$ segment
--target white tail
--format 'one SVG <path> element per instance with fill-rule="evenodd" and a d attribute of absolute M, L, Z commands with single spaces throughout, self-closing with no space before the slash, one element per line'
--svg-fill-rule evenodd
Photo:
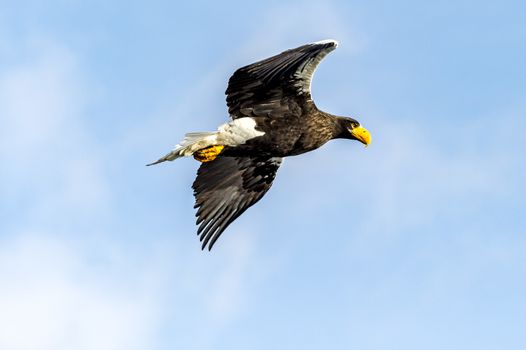
<path fill-rule="evenodd" d="M 216 137 L 219 132 L 195 132 L 191 133 L 187 133 L 182 141 L 178 144 L 175 147 L 172 151 L 156 161 L 146 165 L 148 166 L 157 164 L 166 161 L 172 161 L 178 158 L 186 156 L 191 156 L 195 151 L 214 145 L 216 142 Z"/>
<path fill-rule="evenodd" d="M 250 117 L 246 117 L 233 120 L 220 126 L 216 132 L 201 132 L 187 133 L 182 141 L 168 154 L 156 161 L 147 165 L 152 165 L 167 161 L 171 161 L 181 157 L 193 155 L 197 151 L 215 145 L 228 146 L 235 147 L 244 143 L 248 140 L 266 134 L 256 129 L 256 121 Z"/>

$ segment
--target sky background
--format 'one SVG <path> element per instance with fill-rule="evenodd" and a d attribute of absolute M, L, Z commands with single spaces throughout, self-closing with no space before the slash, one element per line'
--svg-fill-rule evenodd
<path fill-rule="evenodd" d="M 523 1 L 256 1 L 12 1 L 0 0 L 0 350 L 271 349 L 526 349 L 526 224 L 525 213 L 526 139 L 526 6 Z M 322 62 L 313 81 L 313 95 L 320 109 L 358 119 L 372 132 L 373 142 L 366 150 L 358 142 L 334 141 L 314 152 L 286 160 L 267 196 L 231 225 L 211 251 L 202 252 L 196 233 L 191 186 L 198 164 L 189 158 L 153 167 L 143 166 L 168 152 L 186 132 L 212 130 L 228 119 L 223 93 L 229 76 L 239 67 L 301 44 L 329 38 L 338 39 L 341 46 Z"/>

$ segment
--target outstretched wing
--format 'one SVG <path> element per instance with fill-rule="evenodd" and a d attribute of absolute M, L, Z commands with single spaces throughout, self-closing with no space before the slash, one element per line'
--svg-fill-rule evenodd
<path fill-rule="evenodd" d="M 338 43 L 333 40 L 324 40 L 285 51 L 277 55 L 239 69 L 230 78 L 226 92 L 229 113 L 233 119 L 258 116 L 278 117 L 290 113 L 298 114 L 298 109 L 306 103 L 312 104 L 310 86 L 314 71 L 321 60 L 337 47 Z"/>
<path fill-rule="evenodd" d="M 194 208 L 199 208 L 196 214 L 198 230 L 203 249 L 208 245 L 209 251 L 218 238 L 227 227 L 248 208 L 261 199 L 271 186 L 283 158 L 219 157 L 215 160 L 210 162 L 202 163 L 197 173 L 197 177 L 193 184 L 194 194 L 196 201 Z"/>

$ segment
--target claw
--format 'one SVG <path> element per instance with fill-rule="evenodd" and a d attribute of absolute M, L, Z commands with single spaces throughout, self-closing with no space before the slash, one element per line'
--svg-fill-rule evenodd
<path fill-rule="evenodd" d="M 194 153 L 193 155 L 195 159 L 201 162 L 209 162 L 215 160 L 220 153 L 221 153 L 225 146 L 221 145 L 215 145 L 213 146 L 207 147 L 199 150 L 195 152 Z"/>

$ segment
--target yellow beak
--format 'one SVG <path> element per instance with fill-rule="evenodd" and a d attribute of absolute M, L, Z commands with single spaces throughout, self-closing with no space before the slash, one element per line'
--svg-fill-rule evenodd
<path fill-rule="evenodd" d="M 356 127 L 351 130 L 351 134 L 358 140 L 364 144 L 365 144 L 365 146 L 369 145 L 371 141 L 371 136 L 368 130 L 361 126 L 357 126 L 359 127 Z"/>

